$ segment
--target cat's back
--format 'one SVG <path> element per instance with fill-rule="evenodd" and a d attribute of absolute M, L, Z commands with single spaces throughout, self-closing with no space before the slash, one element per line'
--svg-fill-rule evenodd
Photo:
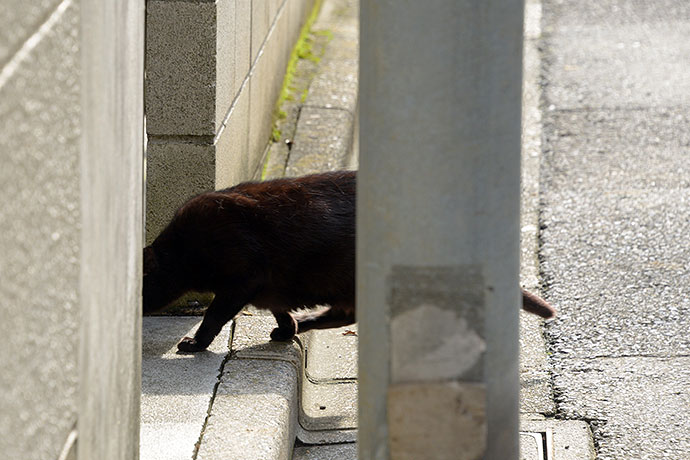
<path fill-rule="evenodd" d="M 273 203 L 295 203 L 299 205 L 311 201 L 328 200 L 354 202 L 356 194 L 356 171 L 333 171 L 292 178 L 282 178 L 259 182 L 246 182 L 218 191 L 229 196 L 242 196 L 260 201 L 265 205 L 269 205 Z"/>
<path fill-rule="evenodd" d="M 282 228 L 294 226 L 309 230 L 312 226 L 329 227 L 333 230 L 346 227 L 354 229 L 354 221 L 356 201 L 356 171 L 335 171 L 304 176 L 296 178 L 284 178 L 261 182 L 247 182 L 219 191 L 235 202 L 244 202 L 255 209 L 255 217 Z"/>

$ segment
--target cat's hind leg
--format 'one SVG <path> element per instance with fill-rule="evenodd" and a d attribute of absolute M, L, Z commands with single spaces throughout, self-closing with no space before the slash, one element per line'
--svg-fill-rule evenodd
<path fill-rule="evenodd" d="M 288 312 L 272 312 L 277 322 L 278 327 L 274 328 L 270 335 L 271 339 L 275 341 L 290 341 L 297 331 L 297 324 L 292 315 Z"/>

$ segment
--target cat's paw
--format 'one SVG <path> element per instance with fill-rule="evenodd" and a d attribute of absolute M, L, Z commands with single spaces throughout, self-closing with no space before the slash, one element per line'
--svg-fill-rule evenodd
<path fill-rule="evenodd" d="M 196 339 L 189 337 L 184 337 L 178 344 L 178 350 L 182 352 L 196 352 L 205 350 L 207 346 L 204 346 L 196 341 Z"/>
<path fill-rule="evenodd" d="M 275 341 L 279 341 L 283 342 L 291 340 L 295 334 L 294 329 L 277 327 L 273 329 L 270 335 L 271 340 Z"/>

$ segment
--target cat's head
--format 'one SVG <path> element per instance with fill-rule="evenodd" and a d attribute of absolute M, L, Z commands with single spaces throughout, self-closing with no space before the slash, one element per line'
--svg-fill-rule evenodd
<path fill-rule="evenodd" d="M 161 254 L 157 254 L 153 246 L 146 246 L 143 251 L 143 313 L 154 312 L 163 308 L 186 291 L 180 282 L 180 278 L 175 272 L 175 268 L 165 262 L 165 255 Z"/>

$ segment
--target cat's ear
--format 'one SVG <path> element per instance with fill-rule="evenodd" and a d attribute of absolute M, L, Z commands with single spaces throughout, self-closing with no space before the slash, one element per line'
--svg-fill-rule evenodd
<path fill-rule="evenodd" d="M 158 268 L 158 261 L 155 252 L 151 246 L 146 246 L 143 251 L 143 275 L 150 274 Z"/>

